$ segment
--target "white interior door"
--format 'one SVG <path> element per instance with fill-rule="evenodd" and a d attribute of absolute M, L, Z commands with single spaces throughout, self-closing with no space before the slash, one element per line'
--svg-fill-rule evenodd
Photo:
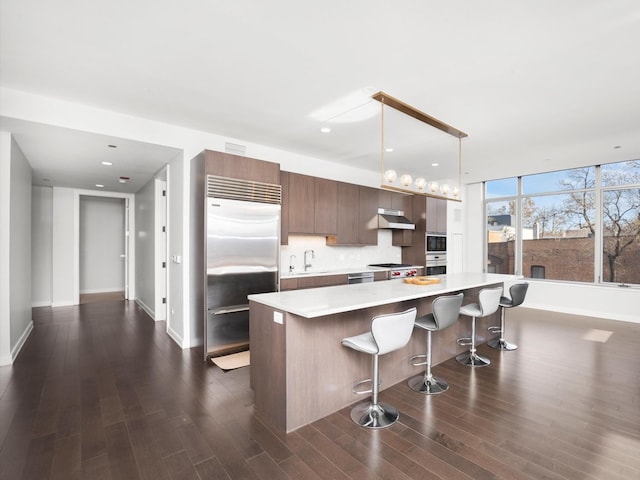
<path fill-rule="evenodd" d="M 166 181 L 158 179 L 155 180 L 155 209 L 156 213 L 155 218 L 155 266 L 155 321 L 167 320 L 167 276 L 168 272 L 167 249 L 167 210 Z"/>

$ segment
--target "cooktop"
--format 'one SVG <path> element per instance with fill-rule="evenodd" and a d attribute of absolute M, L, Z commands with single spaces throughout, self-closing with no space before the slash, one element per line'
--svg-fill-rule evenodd
<path fill-rule="evenodd" d="M 371 264 L 367 265 L 370 267 L 391 268 L 408 268 L 413 266 L 409 264 L 389 263 L 382 263 L 380 264 Z"/>

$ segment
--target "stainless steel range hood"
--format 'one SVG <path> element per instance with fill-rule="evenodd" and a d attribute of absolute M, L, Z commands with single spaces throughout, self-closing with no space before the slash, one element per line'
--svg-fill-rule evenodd
<path fill-rule="evenodd" d="M 409 219 L 404 216 L 404 212 L 399 210 L 394 210 L 379 208 L 378 211 L 378 229 L 394 229 L 415 230 L 415 225 Z"/>

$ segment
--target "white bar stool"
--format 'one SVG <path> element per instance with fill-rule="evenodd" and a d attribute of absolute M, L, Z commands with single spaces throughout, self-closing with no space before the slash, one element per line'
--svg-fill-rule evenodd
<path fill-rule="evenodd" d="M 524 302 L 529 284 L 525 282 L 512 285 L 509 290 L 510 296 L 512 298 L 501 297 L 499 304 L 501 311 L 501 322 L 499 327 L 495 326 L 488 327 L 488 330 L 492 333 L 499 333 L 500 335 L 498 339 L 491 339 L 486 343 L 489 347 L 505 351 L 517 350 L 518 346 L 505 340 L 504 336 L 505 328 L 505 308 L 512 308 L 520 305 Z"/>
<path fill-rule="evenodd" d="M 410 360 L 414 366 L 426 365 L 424 374 L 413 377 L 408 381 L 408 385 L 415 391 L 425 394 L 439 394 L 445 392 L 449 387 L 447 382 L 433 376 L 431 371 L 432 363 L 432 332 L 446 329 L 455 324 L 458 319 L 463 298 L 463 292 L 455 295 L 437 297 L 432 303 L 432 313 L 423 316 L 416 319 L 415 326 L 426 330 L 427 342 L 427 347 L 426 354 L 413 356 Z M 425 362 L 414 363 L 414 359 L 424 358 Z"/>
<path fill-rule="evenodd" d="M 491 315 L 497 311 L 503 290 L 502 286 L 498 287 L 482 289 L 479 293 L 479 303 L 470 304 L 462 306 L 460 310 L 460 314 L 472 317 L 472 324 L 471 337 L 466 337 L 457 339 L 458 345 L 469 345 L 472 347 L 467 351 L 455 357 L 458 362 L 471 367 L 482 367 L 491 364 L 489 359 L 476 353 L 476 318 Z"/>
<path fill-rule="evenodd" d="M 373 356 L 373 378 L 358 382 L 354 385 L 354 393 L 369 393 L 369 391 L 361 392 L 356 392 L 355 387 L 366 382 L 372 381 L 371 400 L 358 403 L 351 409 L 351 417 L 354 422 L 363 427 L 370 428 L 382 428 L 390 426 L 398 420 L 399 412 L 395 407 L 378 401 L 379 385 L 379 356 L 404 347 L 410 340 L 417 312 L 415 307 L 402 312 L 377 316 L 372 319 L 371 331 L 358 335 L 342 339 L 342 345 Z"/>

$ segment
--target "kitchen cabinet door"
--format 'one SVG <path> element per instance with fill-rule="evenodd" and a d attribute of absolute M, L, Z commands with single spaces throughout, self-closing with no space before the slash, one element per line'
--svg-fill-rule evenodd
<path fill-rule="evenodd" d="M 314 211 L 314 233 L 320 235 L 335 235 L 337 231 L 337 186 L 338 182 L 332 180 L 320 178 L 314 178 L 314 192 L 315 202 Z"/>
<path fill-rule="evenodd" d="M 280 167 L 278 163 L 275 163 L 227 153 L 209 150 L 205 150 L 205 173 L 215 175 L 231 178 L 274 184 L 278 184 L 279 180 Z"/>
<path fill-rule="evenodd" d="M 447 200 L 428 197 L 426 203 L 426 232 L 432 233 L 447 234 Z"/>
<path fill-rule="evenodd" d="M 298 288 L 298 279 L 296 278 L 281 278 L 280 281 L 280 291 L 284 291 L 295 290 Z"/>
<path fill-rule="evenodd" d="M 404 263 L 409 263 L 415 265 L 425 265 L 425 250 L 426 218 L 426 201 L 425 197 L 418 195 L 412 196 L 411 220 L 415 223 L 416 229 L 412 231 L 412 240 L 411 245 L 402 249 L 402 258 Z"/>
<path fill-rule="evenodd" d="M 357 225 L 357 230 L 358 244 L 363 245 L 377 245 L 378 241 L 377 216 L 378 202 L 379 197 L 378 190 L 370 187 L 361 186 L 358 188 L 359 194 L 359 203 Z"/>
<path fill-rule="evenodd" d="M 383 189 L 377 189 L 378 193 L 378 207 L 388 209 L 405 211 L 405 215 L 410 216 L 411 208 L 411 199 L 414 195 L 405 194 Z"/>
<path fill-rule="evenodd" d="M 342 182 L 338 182 L 337 187 L 337 233 L 335 237 L 328 238 L 326 243 L 336 245 L 354 245 L 358 243 L 359 193 L 359 187 L 356 185 Z"/>
<path fill-rule="evenodd" d="M 289 225 L 289 173 L 282 171 L 280 173 L 281 195 L 281 232 L 280 245 L 288 245 Z"/>
<path fill-rule="evenodd" d="M 347 285 L 347 274 L 339 274 L 337 275 L 316 276 L 302 277 L 298 278 L 298 289 L 313 288 L 328 286 L 341 285 Z"/>
<path fill-rule="evenodd" d="M 337 182 L 337 235 L 327 236 L 327 245 L 377 245 L 377 223 L 378 189 L 340 182 Z"/>
<path fill-rule="evenodd" d="M 314 177 L 288 172 L 289 186 L 289 200 L 288 207 L 289 213 L 288 217 L 289 233 L 306 234 L 315 234 L 315 181 Z"/>

